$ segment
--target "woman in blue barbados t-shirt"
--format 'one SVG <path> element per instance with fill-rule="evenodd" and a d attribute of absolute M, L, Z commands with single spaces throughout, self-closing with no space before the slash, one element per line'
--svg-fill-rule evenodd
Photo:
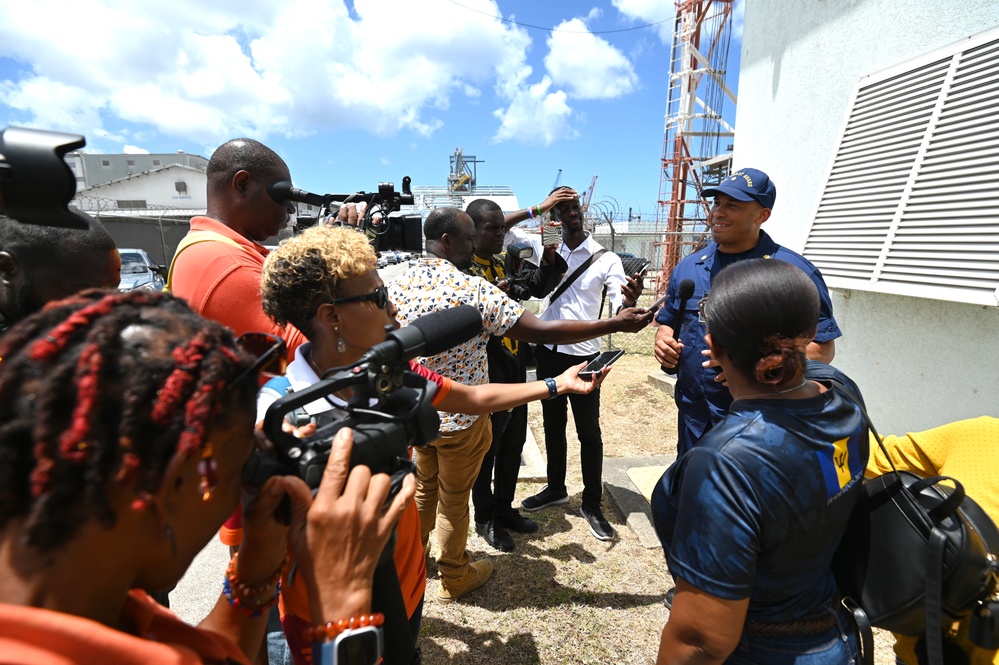
<path fill-rule="evenodd" d="M 701 303 L 713 363 L 721 367 L 734 400 L 728 415 L 665 473 L 653 496 L 653 510 L 670 569 L 677 584 L 670 617 L 662 633 L 657 665 L 686 663 L 837 664 L 857 662 L 858 650 L 849 619 L 841 604 L 830 564 L 858 495 L 868 457 L 868 436 L 861 410 L 823 377 L 857 388 L 849 379 L 829 366 L 806 362 L 804 348 L 814 338 L 819 307 L 815 286 L 800 269 L 782 261 L 755 259 L 733 264 L 717 275 L 709 298 Z"/>

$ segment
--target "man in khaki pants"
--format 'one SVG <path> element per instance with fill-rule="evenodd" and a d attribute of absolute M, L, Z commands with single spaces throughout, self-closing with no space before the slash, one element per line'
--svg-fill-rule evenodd
<path fill-rule="evenodd" d="M 480 385 L 488 382 L 487 345 L 490 335 L 504 335 L 526 342 L 571 343 L 615 332 L 637 332 L 650 322 L 653 314 L 642 308 L 623 309 L 615 318 L 594 321 L 541 321 L 487 280 L 464 273 L 472 263 L 476 233 L 472 218 L 456 208 L 438 208 L 429 215 L 424 226 L 428 256 L 389 285 L 390 298 L 397 308 L 399 321 L 404 325 L 428 313 L 465 304 L 475 306 L 483 317 L 482 334 L 437 356 L 419 359 L 426 367 L 466 385 Z M 416 449 L 418 483 L 416 499 L 425 546 L 435 527 L 441 552 L 437 561 L 441 579 L 438 599 L 448 603 L 482 586 L 491 577 L 493 566 L 488 559 L 472 562 L 466 548 L 469 523 L 468 499 L 483 458 L 491 443 L 490 418 L 441 412 L 440 438 L 425 447 Z M 549 385 L 550 397 L 557 396 L 554 379 Z"/>

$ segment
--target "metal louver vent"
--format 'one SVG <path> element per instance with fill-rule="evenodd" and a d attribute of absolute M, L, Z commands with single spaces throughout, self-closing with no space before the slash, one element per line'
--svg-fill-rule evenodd
<path fill-rule="evenodd" d="M 921 58 L 918 64 L 866 78 L 860 82 L 803 252 L 822 272 L 829 286 L 995 306 L 999 304 L 999 111 L 999 30 Z"/>

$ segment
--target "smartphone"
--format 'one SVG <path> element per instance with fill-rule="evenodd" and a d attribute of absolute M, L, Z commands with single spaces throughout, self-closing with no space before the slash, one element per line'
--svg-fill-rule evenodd
<path fill-rule="evenodd" d="M 647 308 L 651 311 L 659 309 L 664 303 L 667 300 L 668 296 L 664 294 L 663 296 L 658 299 Z"/>
<path fill-rule="evenodd" d="M 647 268 L 652 263 L 648 259 L 637 257 L 624 257 L 622 260 L 622 266 L 626 275 L 633 277 L 639 274 Z"/>
<path fill-rule="evenodd" d="M 625 350 L 616 350 L 602 353 L 586 365 L 579 373 L 580 378 L 586 380 L 592 380 L 603 368 L 612 364 L 624 354 Z"/>

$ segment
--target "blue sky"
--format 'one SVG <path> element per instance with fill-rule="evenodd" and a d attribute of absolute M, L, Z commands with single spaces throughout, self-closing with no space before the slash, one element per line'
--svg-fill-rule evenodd
<path fill-rule="evenodd" d="M 296 185 L 317 193 L 373 190 L 380 180 L 397 183 L 408 174 L 416 185 L 444 185 L 454 148 L 478 157 L 480 185 L 513 185 L 522 205 L 541 202 L 562 168 L 562 183 L 584 190 L 598 173 L 594 202 L 611 196 L 625 213 L 629 206 L 651 220 L 658 194 L 674 2 L 667 0 L 532 1 L 526 0 L 236 0 L 151 2 L 127 0 L 6 0 L 0 3 L 0 126 L 31 126 L 85 134 L 89 152 L 189 152 L 206 155 L 227 139 L 246 135 L 264 142 L 286 158 Z M 734 90 L 740 47 L 742 3 L 737 2 L 728 81 Z M 732 123 L 735 109 L 729 104 L 724 115 Z M 665 20 L 655 26 L 621 31 Z"/>

